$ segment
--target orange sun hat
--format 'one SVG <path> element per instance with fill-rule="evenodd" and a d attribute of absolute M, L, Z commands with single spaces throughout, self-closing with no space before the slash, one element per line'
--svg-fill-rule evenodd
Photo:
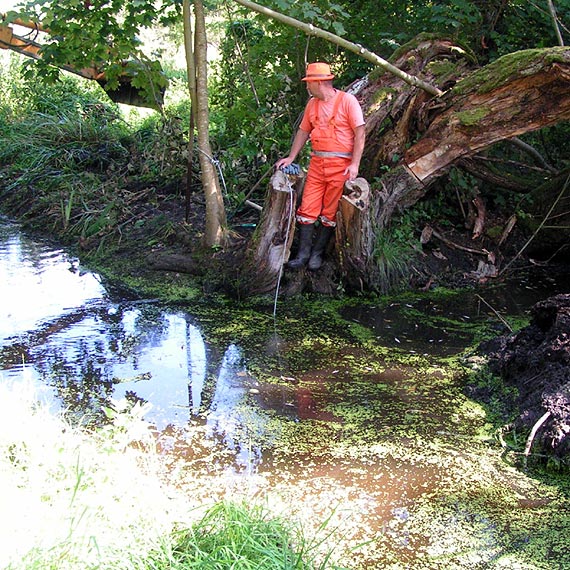
<path fill-rule="evenodd" d="M 334 78 L 334 76 L 331 72 L 329 64 L 321 62 L 317 62 L 308 64 L 306 72 L 306 77 L 303 78 L 302 81 L 317 81 L 330 80 Z"/>

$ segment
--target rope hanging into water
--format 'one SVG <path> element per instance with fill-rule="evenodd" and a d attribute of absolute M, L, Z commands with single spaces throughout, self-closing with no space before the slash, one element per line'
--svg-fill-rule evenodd
<path fill-rule="evenodd" d="M 293 200 L 293 188 L 290 181 L 288 179 L 288 185 L 289 189 L 288 192 L 290 199 L 288 220 L 285 241 L 285 245 L 283 248 L 281 261 L 280 268 L 277 281 L 274 301 L 273 314 L 274 319 L 276 318 L 277 304 L 279 293 L 281 279 L 282 277 L 284 264 L 286 251 L 288 242 L 292 219 L 294 205 Z"/>

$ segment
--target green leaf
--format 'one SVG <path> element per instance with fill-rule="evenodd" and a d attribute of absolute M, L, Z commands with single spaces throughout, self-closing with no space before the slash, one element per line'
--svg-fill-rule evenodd
<path fill-rule="evenodd" d="M 333 22 L 332 26 L 334 30 L 334 32 L 339 36 L 343 36 L 346 32 L 346 30 L 341 22 Z"/>

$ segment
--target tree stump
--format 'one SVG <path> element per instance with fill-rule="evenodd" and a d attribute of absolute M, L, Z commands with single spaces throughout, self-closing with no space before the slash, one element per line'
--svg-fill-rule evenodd
<path fill-rule="evenodd" d="M 284 264 L 288 261 L 293 240 L 295 224 L 295 211 L 302 191 L 304 180 L 304 172 L 301 176 L 289 175 L 277 170 L 270 179 L 259 224 L 256 229 L 249 244 L 246 255 L 244 279 L 249 294 L 263 294 L 275 290 Z"/>
<path fill-rule="evenodd" d="M 349 194 L 350 187 L 348 183 L 349 188 L 345 188 L 345 194 L 340 202 L 337 216 L 336 245 L 336 253 L 343 280 L 352 288 L 358 290 L 364 290 L 367 285 L 361 278 L 366 274 L 366 261 L 361 255 L 361 251 L 368 251 L 373 249 L 373 245 L 367 242 L 374 239 L 373 231 L 360 231 L 364 228 L 371 228 L 365 224 L 365 220 L 369 219 L 369 211 L 371 197 L 370 188 L 366 180 L 362 178 L 357 178 L 360 194 L 354 195 Z"/>

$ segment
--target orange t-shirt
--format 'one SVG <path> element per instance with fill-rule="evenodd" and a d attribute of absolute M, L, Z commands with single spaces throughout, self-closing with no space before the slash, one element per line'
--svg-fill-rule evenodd
<path fill-rule="evenodd" d="M 313 97 L 308 102 L 300 125 L 301 129 L 310 133 L 311 143 L 313 150 L 322 151 L 352 152 L 354 144 L 354 129 L 365 124 L 362 110 L 357 100 L 353 95 L 337 90 L 335 96 L 330 100 L 326 102 Z"/>

